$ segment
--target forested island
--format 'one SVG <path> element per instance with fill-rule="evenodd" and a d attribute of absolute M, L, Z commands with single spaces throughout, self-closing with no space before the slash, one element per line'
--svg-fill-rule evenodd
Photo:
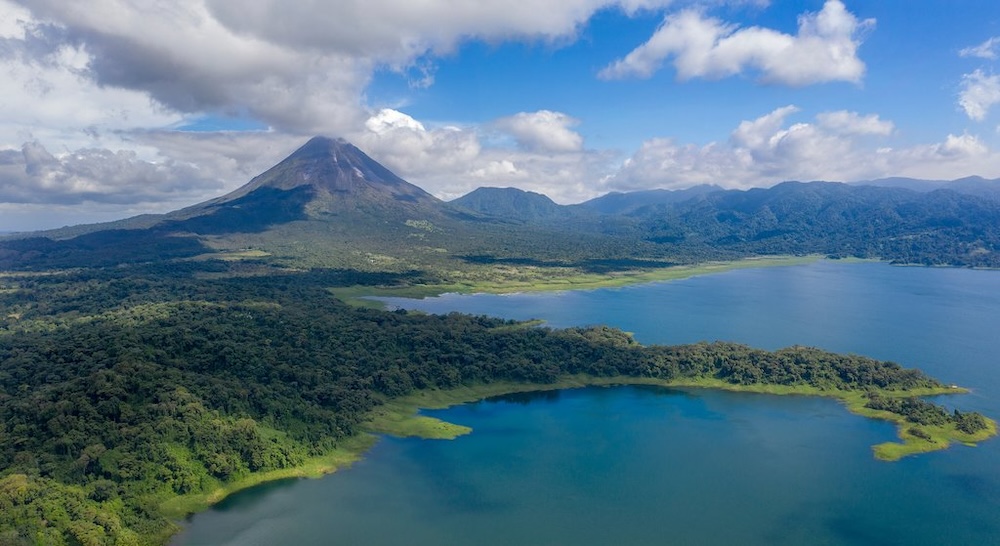
<path fill-rule="evenodd" d="M 645 383 L 829 396 L 843 400 L 852 411 L 898 423 L 903 443 L 877 446 L 875 455 L 886 459 L 947 446 L 950 441 L 974 442 L 996 434 L 995 422 L 977 413 L 947 410 L 916 397 L 962 391 L 894 363 L 798 346 L 771 352 L 726 342 L 675 346 L 643 346 L 621 331 L 605 327 L 555 329 L 487 317 L 453 314 L 439 316 L 351 307 L 336 299 L 330 289 L 345 286 L 389 286 L 413 283 L 415 273 L 378 273 L 325 269 L 265 275 L 233 275 L 232 264 L 212 260 L 179 262 L 166 269 L 155 264 L 0 275 L 0 544 L 159 544 L 177 529 L 175 520 L 233 490 L 267 479 L 325 472 L 358 455 L 371 443 L 370 431 L 434 434 L 441 424 L 407 420 L 416 407 L 427 402 L 451 403 L 503 392 L 591 384 Z"/>

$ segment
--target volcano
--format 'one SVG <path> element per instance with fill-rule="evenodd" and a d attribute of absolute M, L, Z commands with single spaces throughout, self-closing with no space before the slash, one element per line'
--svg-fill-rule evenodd
<path fill-rule="evenodd" d="M 345 205 L 375 204 L 384 205 L 393 202 L 439 206 L 442 202 L 420 188 L 403 180 L 353 145 L 341 138 L 314 137 L 284 160 L 238 189 L 209 203 L 214 204 L 228 203 L 245 197 L 263 189 L 286 191 L 301 191 L 306 188 L 317 199 L 336 202 Z"/>
<path fill-rule="evenodd" d="M 199 233 L 222 233 L 232 231 L 256 231 L 265 227 L 297 220 L 319 219 L 331 215 L 375 214 L 381 216 L 440 216 L 444 203 L 422 189 L 405 181 L 345 140 L 315 137 L 282 161 L 231 193 L 168 215 L 172 219 L 180 223 L 173 227 Z"/>

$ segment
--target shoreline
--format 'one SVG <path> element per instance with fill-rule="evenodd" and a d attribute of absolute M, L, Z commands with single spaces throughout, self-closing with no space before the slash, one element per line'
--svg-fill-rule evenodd
<path fill-rule="evenodd" d="M 162 544 L 169 544 L 183 531 L 183 520 L 214 505 L 233 494 L 267 483 L 285 479 L 319 478 L 348 467 L 361 459 L 377 442 L 380 436 L 413 437 L 431 440 L 451 440 L 474 431 L 470 428 L 420 414 L 421 410 L 446 408 L 510 394 L 562 390 L 591 387 L 612 387 L 644 385 L 675 389 L 707 389 L 781 396 L 817 396 L 837 400 L 851 413 L 866 418 L 888 421 L 896 425 L 898 442 L 886 442 L 872 446 L 873 456 L 879 460 L 890 462 L 912 455 L 947 449 L 956 442 L 971 447 L 998 434 L 997 422 L 986 417 L 988 428 L 973 435 L 962 433 L 951 427 L 921 427 L 931 438 L 920 438 L 908 432 L 914 425 L 901 416 L 890 412 L 865 408 L 865 395 L 862 391 L 824 390 L 805 385 L 793 386 L 760 384 L 738 385 L 711 378 L 692 378 L 668 381 L 660 379 L 624 376 L 606 377 L 570 375 L 549 384 L 500 382 L 447 389 L 422 390 L 400 398 L 390 400 L 372 411 L 359 434 L 348 439 L 331 453 L 312 458 L 300 466 L 249 476 L 243 480 L 209 492 L 170 498 L 159 505 L 161 512 L 173 525 L 161 535 Z M 969 393 L 967 389 L 956 387 L 943 387 L 896 391 L 878 391 L 885 397 L 918 397 Z"/>
<path fill-rule="evenodd" d="M 622 287 L 648 283 L 678 280 L 742 269 L 804 265 L 830 259 L 822 255 L 812 255 L 798 256 L 785 255 L 753 257 L 730 261 L 710 262 L 692 265 L 681 265 L 650 269 L 637 269 L 603 274 L 568 272 L 562 275 L 544 277 L 551 271 L 534 271 L 535 276 L 529 279 L 515 280 L 506 279 L 455 281 L 432 284 L 391 287 L 379 287 L 359 285 L 344 287 L 335 287 L 328 289 L 335 297 L 351 306 L 385 309 L 384 303 L 374 298 L 395 297 L 421 299 L 453 293 L 458 294 L 507 294 L 541 292 L 554 292 Z M 860 263 L 878 260 L 864 260 L 853 258 L 843 258 L 835 261 L 849 263 Z"/>
<path fill-rule="evenodd" d="M 809 386 L 755 385 L 737 385 L 710 378 L 697 378 L 670 381 L 635 377 L 609 377 L 565 376 L 551 384 L 494 383 L 443 390 L 435 389 L 420 391 L 388 401 L 373 410 L 357 435 L 347 439 L 333 452 L 310 459 L 303 465 L 249 477 L 210 492 L 167 499 L 159 505 L 164 515 L 173 525 L 162 537 L 165 545 L 181 531 L 184 519 L 209 508 L 232 494 L 266 483 L 289 478 L 319 478 L 345 468 L 364 457 L 381 435 L 430 439 L 452 439 L 473 432 L 470 428 L 419 414 L 422 409 L 440 409 L 509 394 L 602 386 L 650 385 L 678 389 L 708 389 L 776 395 L 819 396 L 836 399 L 850 412 L 863 417 L 891 422 L 896 425 L 897 439 L 872 446 L 873 456 L 878 460 L 895 461 L 907 456 L 946 449 L 956 442 L 971 447 L 998 434 L 997 422 L 986 417 L 988 428 L 973 435 L 964 434 L 951 427 L 919 427 L 930 439 L 919 437 L 909 432 L 915 426 L 900 415 L 866 408 L 864 394 L 859 391 L 823 390 Z M 586 290 L 676 280 L 746 268 L 787 266 L 809 264 L 828 258 L 818 255 L 750 258 L 736 261 L 642 270 L 619 275 L 581 275 L 561 277 L 547 283 L 466 283 L 410 286 L 393 288 L 362 286 L 328 289 L 334 296 L 351 305 L 384 308 L 383 302 L 361 298 L 376 297 L 432 297 L 447 293 L 505 293 Z M 968 393 L 965 388 L 943 387 L 905 391 L 879 391 L 884 397 L 926 396 Z M 848 263 L 863 263 L 880 261 L 848 258 L 830 261 Z"/>
<path fill-rule="evenodd" d="M 873 456 L 879 460 L 890 462 L 912 455 L 947 449 L 954 443 L 973 446 L 998 434 L 997 422 L 986 416 L 987 429 L 974 434 L 963 433 L 952 426 L 923 426 L 907 421 L 903 416 L 886 411 L 867 408 L 865 393 L 859 391 L 837 390 L 824 390 L 807 385 L 793 386 L 761 384 L 739 385 L 712 378 L 692 378 L 668 381 L 659 379 L 621 376 L 611 377 L 566 376 L 552 384 L 524 384 L 504 383 L 445 390 L 422 391 L 388 402 L 386 413 L 396 415 L 407 410 L 414 419 L 437 421 L 437 426 L 443 428 L 459 426 L 418 414 L 422 409 L 440 409 L 509 394 L 601 386 L 606 387 L 637 385 L 647 385 L 677 389 L 705 389 L 784 396 L 816 396 L 835 399 L 851 413 L 867 418 L 888 421 L 896 425 L 898 442 L 886 442 L 872 446 Z M 968 394 L 968 389 L 953 386 L 899 391 L 879 390 L 879 394 L 888 398 L 902 398 L 962 394 Z M 463 432 L 447 436 L 422 436 L 418 434 L 395 434 L 400 428 L 386 427 L 375 415 L 370 432 L 402 436 L 415 436 L 430 439 L 452 439 Z M 929 438 L 917 437 L 909 431 L 918 426 Z"/>

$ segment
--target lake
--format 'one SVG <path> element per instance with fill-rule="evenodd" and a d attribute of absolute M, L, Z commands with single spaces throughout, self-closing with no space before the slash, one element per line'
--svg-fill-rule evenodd
<path fill-rule="evenodd" d="M 176 545 L 335 544 L 545 544 L 866 544 L 877 545 L 1000 544 L 1000 441 L 991 440 L 974 449 L 960 446 L 891 463 L 875 461 L 869 446 L 895 438 L 893 425 L 848 414 L 836 401 L 817 398 L 617 386 L 511 396 L 426 413 L 474 428 L 474 433 L 451 441 L 383 438 L 359 464 L 319 480 L 291 480 L 245 491 L 192 518 Z M 542 318 L 552 327 L 605 323 L 632 332 L 643 343 L 684 343 L 721 338 L 771 349 L 797 344 L 866 355 L 920 368 L 943 381 L 973 388 L 972 394 L 938 398 L 940 402 L 1000 418 L 1000 271 L 892 267 L 886 264 L 821 261 L 809 265 L 739 270 L 676 281 L 612 289 L 539 294 L 446 296 L 421 300 L 386 299 L 388 305 L 435 312 L 457 311 L 521 319 Z"/>

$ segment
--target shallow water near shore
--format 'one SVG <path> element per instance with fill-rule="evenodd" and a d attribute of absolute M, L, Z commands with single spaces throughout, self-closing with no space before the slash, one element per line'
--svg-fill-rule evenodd
<path fill-rule="evenodd" d="M 875 461 L 869 446 L 895 438 L 893 425 L 852 415 L 831 399 L 643 387 L 614 387 L 516 395 L 426 413 L 474 428 L 473 434 L 450 441 L 384 438 L 358 464 L 322 479 L 282 482 L 238 493 L 207 512 L 194 516 L 174 544 L 609 544 L 1000 544 L 1000 442 L 992 439 L 973 449 L 961 446 L 892 463 Z M 770 349 L 797 344 L 868 355 L 920 368 L 943 381 L 973 388 L 972 394 L 940 398 L 944 403 L 1000 418 L 1000 272 L 894 267 L 885 264 L 820 261 L 809 265 L 741 270 L 671 282 L 592 291 L 498 296 L 449 296 L 419 300 L 387 299 L 388 305 L 437 312 L 458 311 L 523 319 L 543 318 L 552 326 L 604 323 L 630 331 L 643 343 L 682 343 L 723 338 Z"/>

